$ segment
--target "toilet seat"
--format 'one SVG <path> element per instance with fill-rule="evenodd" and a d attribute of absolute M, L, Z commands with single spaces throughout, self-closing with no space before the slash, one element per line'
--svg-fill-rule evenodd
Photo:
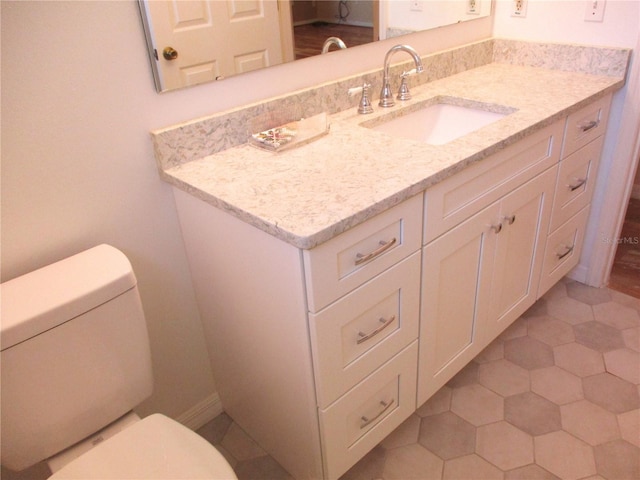
<path fill-rule="evenodd" d="M 111 479 L 115 480 L 134 479 L 212 479 L 237 480 L 235 473 L 220 452 L 202 437 L 180 424 L 161 414 L 154 414 L 136 423 L 98 445 L 62 468 L 49 478 L 53 480 L 70 479 L 86 480 L 93 479 Z"/>

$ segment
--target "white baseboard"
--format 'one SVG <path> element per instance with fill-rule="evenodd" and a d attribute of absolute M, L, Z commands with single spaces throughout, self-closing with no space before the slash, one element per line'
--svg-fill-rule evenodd
<path fill-rule="evenodd" d="M 177 417 L 176 420 L 180 423 L 195 431 L 222 413 L 224 410 L 218 394 L 214 393 L 201 401 Z"/>
<path fill-rule="evenodd" d="M 578 264 L 573 270 L 569 272 L 566 276 L 571 279 L 584 284 L 587 284 L 587 274 L 588 270 L 586 266 L 582 264 Z M 596 287 L 600 286 L 590 285 Z"/>

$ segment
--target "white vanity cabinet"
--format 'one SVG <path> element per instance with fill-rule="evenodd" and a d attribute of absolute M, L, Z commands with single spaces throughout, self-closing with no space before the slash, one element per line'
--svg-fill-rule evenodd
<path fill-rule="evenodd" d="M 577 263 L 589 209 L 610 99 L 605 98 L 518 141 L 395 206 L 372 217 L 312 249 L 302 250 L 178 189 L 174 191 L 195 290 L 207 340 L 218 393 L 228 414 L 297 479 L 337 479 L 387 436 Z"/>
<path fill-rule="evenodd" d="M 415 411 L 420 297 L 420 253 L 422 230 L 422 195 L 417 195 L 315 248 L 303 252 L 309 310 L 309 323 L 325 472 L 326 478 L 338 478 Z"/>
<path fill-rule="evenodd" d="M 425 245 L 423 251 L 423 269 L 419 372 L 418 377 L 418 406 L 425 401 L 471 360 L 503 330 L 535 302 L 552 203 L 564 122 L 557 122 L 476 165 L 436 185 L 425 193 Z"/>
<path fill-rule="evenodd" d="M 303 251 L 203 202 L 189 194 L 175 188 L 175 197 L 218 392 L 226 412 L 297 479 L 338 478 L 415 411 L 418 346 L 423 195 L 419 194 L 312 249 Z"/>
<path fill-rule="evenodd" d="M 582 246 L 602 150 L 612 95 L 608 95 L 568 116 L 566 122 L 564 143 L 555 194 L 554 204 L 538 292 L 540 297 L 578 264 L 582 250 Z"/>

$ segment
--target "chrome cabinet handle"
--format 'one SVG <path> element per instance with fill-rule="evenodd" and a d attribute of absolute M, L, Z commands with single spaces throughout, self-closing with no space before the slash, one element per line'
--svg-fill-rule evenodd
<path fill-rule="evenodd" d="M 503 227 L 503 225 L 501 222 L 496 225 L 491 225 L 491 230 L 493 230 L 496 234 L 500 233 Z"/>
<path fill-rule="evenodd" d="M 380 247 L 370 253 L 366 254 L 357 253 L 356 256 L 355 265 L 359 265 L 368 261 L 378 256 L 384 252 L 389 249 L 397 243 L 397 239 L 394 237 L 393 239 L 387 242 L 381 240 L 379 243 Z"/>
<path fill-rule="evenodd" d="M 375 421 L 383 415 L 394 403 L 393 397 L 389 402 L 380 401 L 380 405 L 384 408 L 374 417 L 369 419 L 369 418 L 365 416 L 361 416 L 362 424 L 360 425 L 360 429 L 363 429 Z"/>
<path fill-rule="evenodd" d="M 564 247 L 567 248 L 566 252 L 562 253 L 563 254 L 557 253 L 556 254 L 559 260 L 560 260 L 564 258 L 571 253 L 574 249 L 575 245 L 573 245 L 569 247 L 567 246 Z"/>
<path fill-rule="evenodd" d="M 358 332 L 359 337 L 361 337 L 356 340 L 358 345 L 368 340 L 377 335 L 392 323 L 396 319 L 395 314 L 386 320 L 384 318 L 380 318 L 379 321 L 382 324 L 376 329 L 368 334 L 362 332 Z"/>
<path fill-rule="evenodd" d="M 578 126 L 581 130 L 583 133 L 588 131 L 598 126 L 600 122 L 600 120 L 591 120 L 591 121 L 578 125 Z"/>
<path fill-rule="evenodd" d="M 581 187 L 587 182 L 587 178 L 582 178 L 584 179 L 577 179 L 577 181 L 575 184 L 571 184 L 567 185 L 570 191 L 574 191 Z"/>
<path fill-rule="evenodd" d="M 507 224 L 511 225 L 515 222 L 516 218 L 516 217 L 515 213 L 514 215 L 506 216 L 503 218 L 509 223 Z"/>

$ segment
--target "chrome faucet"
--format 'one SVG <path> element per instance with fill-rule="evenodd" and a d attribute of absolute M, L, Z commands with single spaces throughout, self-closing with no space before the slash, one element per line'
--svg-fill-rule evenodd
<path fill-rule="evenodd" d="M 324 54 L 328 52 L 331 45 L 333 44 L 337 46 L 338 48 L 342 49 L 346 49 L 347 47 L 345 43 L 338 37 L 330 37 L 324 42 L 322 50 L 322 52 L 320 53 Z"/>
<path fill-rule="evenodd" d="M 415 64 L 415 73 L 421 73 L 424 69 L 420 58 L 417 52 L 411 47 L 407 45 L 397 45 L 393 47 L 386 53 L 384 61 L 384 70 L 383 85 L 380 97 L 379 106 L 384 107 L 392 107 L 395 103 L 389 81 L 389 68 L 390 60 L 393 54 L 398 51 L 404 51 L 411 55 Z M 406 84 L 405 77 L 414 71 L 403 73 L 403 80 L 401 86 L 401 90 L 398 97 L 403 100 L 410 98 L 407 85 Z"/>

